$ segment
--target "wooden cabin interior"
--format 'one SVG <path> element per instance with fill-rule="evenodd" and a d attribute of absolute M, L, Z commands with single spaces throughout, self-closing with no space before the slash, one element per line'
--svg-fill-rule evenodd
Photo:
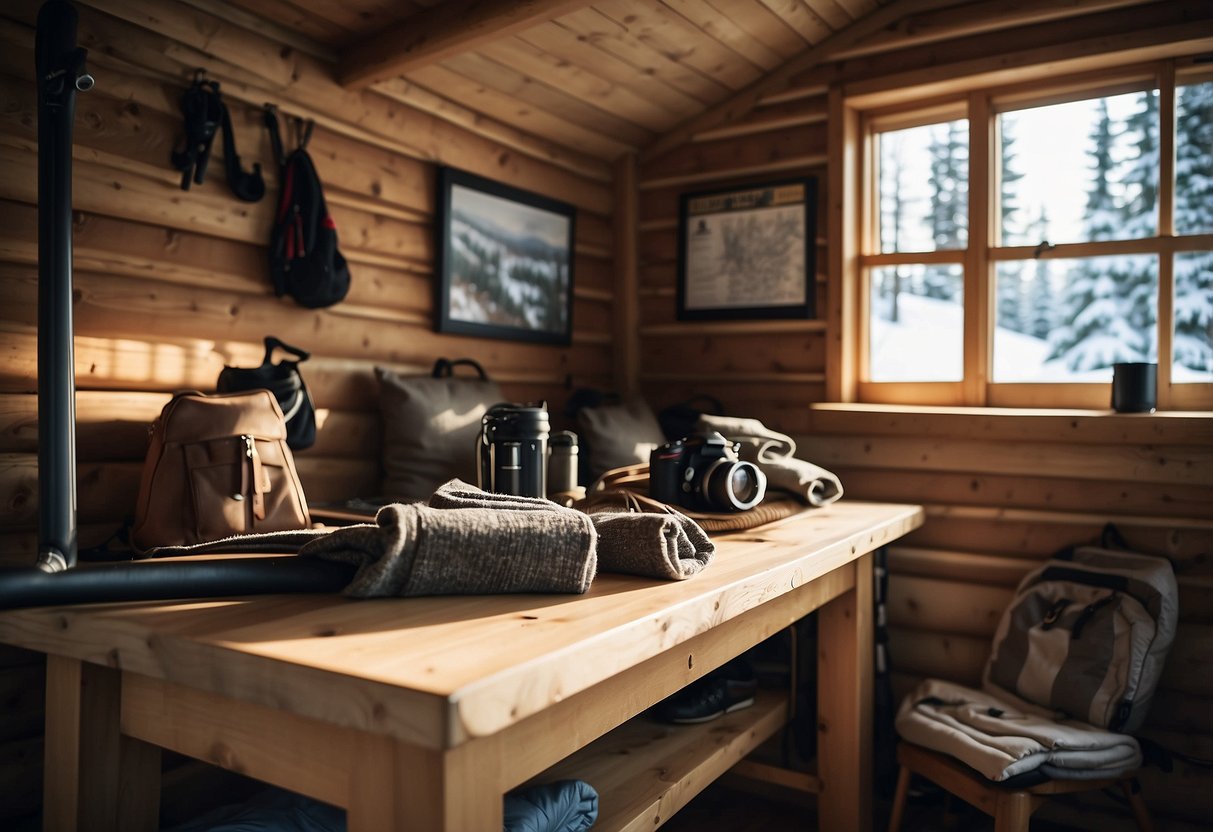
<path fill-rule="evenodd" d="M 752 417 L 797 439 L 801 456 L 837 473 L 849 499 L 922 504 L 926 523 L 888 547 L 888 654 L 896 698 L 927 676 L 978 686 L 994 629 L 1021 576 L 1062 546 L 1092 541 L 1113 520 L 1133 548 L 1172 558 L 1180 588 L 1180 625 L 1143 736 L 1186 757 L 1140 775 L 1157 830 L 1207 830 L 1213 816 L 1213 771 L 1188 760 L 1213 758 L 1213 296 L 1211 269 L 1213 10 L 1207 0 L 494 0 L 78 0 L 79 38 L 97 85 L 77 98 L 73 145 L 74 301 L 79 543 L 99 544 L 133 511 L 150 423 L 176 389 L 212 391 L 222 367 L 257 365 L 269 333 L 312 352 L 302 369 L 319 410 L 318 441 L 295 459 L 309 501 L 335 501 L 378 493 L 382 439 L 374 366 L 424 375 L 438 357 L 477 359 L 513 401 L 546 400 L 557 423 L 576 388 L 639 394 L 656 410 L 709 393 L 732 415 Z M 575 206 L 571 342 L 546 344 L 437 331 L 435 219 L 438 171 L 448 166 Z M 37 417 L 38 151 L 34 48 L 38 0 L 8 0 L 0 10 L 0 343 L 0 551 L 10 564 L 30 564 L 38 547 Z M 1147 90 L 1161 113 L 1151 224 L 1051 242 L 1026 225 L 1015 236 L 999 218 L 997 197 L 1010 169 L 997 163 L 1004 113 Z M 1000 375 L 996 275 L 1027 273 L 1042 262 L 1145 256 L 1155 268 L 1157 412 L 1126 414 L 1109 409 L 1111 371 L 1051 382 Z M 817 185 L 806 277 L 811 316 L 686 319 L 679 315 L 681 196 L 809 177 Z M 311 150 L 353 279 L 347 298 L 328 309 L 306 309 L 273 292 L 265 262 L 278 178 L 261 111 L 268 101 L 284 116 L 314 119 Z M 876 187 L 880 135 L 951 122 L 967 144 L 967 236 L 916 248 L 881 234 L 889 197 Z M 27 830 L 40 825 L 46 662 L 40 653 L 7 647 L 0 654 L 0 827 Z M 955 310 L 950 367 L 885 376 L 871 336 L 889 272 L 950 274 Z M 184 191 L 169 158 L 184 134 L 179 99 L 199 70 L 220 83 L 243 164 L 261 163 L 270 194 L 257 204 L 237 200 L 225 184 L 218 141 L 206 182 Z M 207 762 L 165 757 L 162 812 L 177 821 L 219 799 L 232 781 Z M 1096 792 L 1049 804 L 1040 829 L 1134 829 L 1128 809 Z M 1179 91 L 1204 87 L 1202 133 L 1174 115 Z M 1177 303 L 1176 276 L 1184 259 L 1203 262 L 1203 284 Z M 1177 179 L 1177 146 L 1203 156 L 1204 182 Z M 729 798 L 752 811 L 784 797 L 746 790 Z M 1044 162 L 1024 152 L 1021 171 Z M 907 196 L 926 185 L 897 182 Z"/>

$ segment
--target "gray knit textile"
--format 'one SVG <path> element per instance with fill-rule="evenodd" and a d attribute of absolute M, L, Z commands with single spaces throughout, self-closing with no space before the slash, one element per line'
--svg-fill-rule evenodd
<path fill-rule="evenodd" d="M 665 514 L 634 512 L 603 511 L 590 514 L 598 534 L 598 561 L 600 570 L 675 580 L 689 579 L 706 567 L 714 555 L 715 546 L 697 522 L 675 511 Z"/>
<path fill-rule="evenodd" d="M 839 499 L 843 493 L 842 484 L 835 474 L 810 462 L 795 457 L 796 445 L 791 437 L 768 428 L 756 419 L 702 414 L 696 426 L 696 431 L 716 431 L 732 442 L 739 443 L 741 459 L 754 463 L 766 475 L 769 488 L 789 491 L 810 505 L 816 507 L 825 506 Z"/>
<path fill-rule="evenodd" d="M 695 521 L 671 509 L 666 514 L 608 511 L 589 514 L 597 533 L 597 561 L 599 570 L 672 580 L 682 580 L 697 574 L 710 562 L 715 550 L 713 543 Z M 456 479 L 441 486 L 430 499 L 430 506 L 441 508 L 490 508 L 525 511 L 550 511 L 553 504 L 545 499 L 489 493 Z"/>
<path fill-rule="evenodd" d="M 543 506 L 529 506 L 527 511 L 498 510 L 507 506 L 478 506 L 456 511 L 419 504 L 389 504 L 378 511 L 375 524 L 341 528 L 304 546 L 299 553 L 354 564 L 358 570 L 343 594 L 358 598 L 462 594 L 529 593 L 586 593 L 596 572 L 596 531 L 588 515 L 545 501 Z"/>

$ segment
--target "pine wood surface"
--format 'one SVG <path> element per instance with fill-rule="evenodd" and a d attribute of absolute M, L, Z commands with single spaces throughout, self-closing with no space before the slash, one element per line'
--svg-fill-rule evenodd
<path fill-rule="evenodd" d="M 257 686 L 277 704 L 308 715 L 367 722 L 390 732 L 429 731 L 429 742 L 448 743 L 461 736 L 487 735 L 810 581 L 916 526 L 922 517 L 917 507 L 843 502 L 753 531 L 721 536 L 714 564 L 694 580 L 672 583 L 601 574 L 587 596 L 485 596 L 353 602 L 333 597 L 273 597 L 234 601 L 146 603 L 17 611 L 0 614 L 0 638 L 9 643 L 71 655 L 174 681 L 186 682 L 237 698 L 249 698 Z M 419 709 L 434 717 L 447 712 L 450 723 L 442 728 L 394 725 L 416 721 Z M 330 712 L 339 705 L 354 712 L 340 718 Z"/>

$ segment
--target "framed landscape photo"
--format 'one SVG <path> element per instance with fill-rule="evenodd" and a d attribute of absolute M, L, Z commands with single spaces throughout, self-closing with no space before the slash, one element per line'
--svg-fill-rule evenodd
<path fill-rule="evenodd" d="M 452 168 L 439 168 L 436 220 L 437 239 L 437 331 L 545 343 L 567 344 L 571 342 L 575 208 L 571 205 Z"/>
<path fill-rule="evenodd" d="M 815 317 L 816 178 L 806 177 L 751 186 L 686 194 L 680 200 L 677 312 L 678 320 L 809 318 Z"/>

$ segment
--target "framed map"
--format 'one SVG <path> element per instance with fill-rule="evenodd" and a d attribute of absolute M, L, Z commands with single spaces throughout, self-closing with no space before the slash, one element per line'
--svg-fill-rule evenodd
<path fill-rule="evenodd" d="M 809 177 L 732 189 L 685 194 L 681 197 L 677 299 L 679 320 L 809 318 L 815 316 L 816 178 Z"/>

